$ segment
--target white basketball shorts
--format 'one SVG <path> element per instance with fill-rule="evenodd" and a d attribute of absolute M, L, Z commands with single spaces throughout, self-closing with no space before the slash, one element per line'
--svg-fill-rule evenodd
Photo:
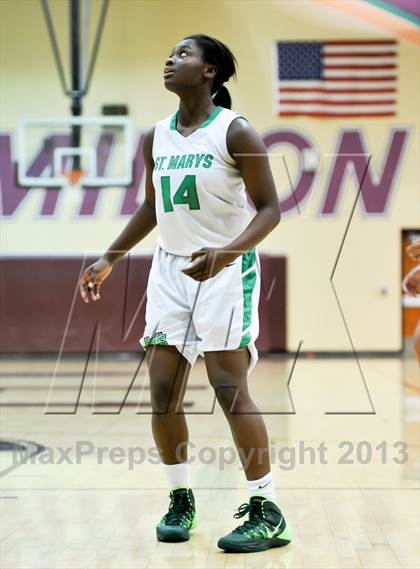
<path fill-rule="evenodd" d="M 143 336 L 139 340 L 143 347 L 159 344 L 175 346 L 193 366 L 199 354 L 203 356 L 206 351 L 234 350 L 246 346 L 250 353 L 249 375 L 258 360 L 258 353 L 254 344 L 259 332 L 258 307 L 260 291 L 260 263 L 258 253 L 254 247 L 223 268 L 218 274 L 202 282 L 197 281 L 180 271 L 191 264 L 190 257 L 178 256 L 167 252 L 158 245 L 155 249 L 147 287 L 146 324 Z"/>

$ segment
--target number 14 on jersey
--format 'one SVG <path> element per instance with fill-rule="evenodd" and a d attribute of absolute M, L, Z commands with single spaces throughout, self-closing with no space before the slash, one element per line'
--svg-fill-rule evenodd
<path fill-rule="evenodd" d="M 200 209 L 200 205 L 196 187 L 196 175 L 186 175 L 182 181 L 179 187 L 174 195 L 172 201 L 171 199 L 170 176 L 161 176 L 161 184 L 164 212 L 173 212 L 173 205 L 188 205 L 190 210 L 196 210 Z"/>

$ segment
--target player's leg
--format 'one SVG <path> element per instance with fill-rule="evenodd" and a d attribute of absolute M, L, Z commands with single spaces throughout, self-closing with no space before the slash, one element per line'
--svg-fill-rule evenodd
<path fill-rule="evenodd" d="M 170 486 L 170 502 L 168 511 L 162 518 L 156 528 L 157 538 L 161 541 L 184 541 L 189 539 L 189 530 L 196 526 L 196 517 L 194 497 L 191 488 L 189 466 L 187 462 L 188 429 L 183 410 L 183 402 L 189 374 L 191 367 L 187 359 L 183 357 L 175 346 L 165 345 L 152 345 L 147 347 L 146 358 L 149 372 L 152 409 L 152 431 Z"/>
<path fill-rule="evenodd" d="M 204 353 L 209 379 L 215 390 L 217 398 L 229 422 L 234 439 L 241 451 L 248 457 L 245 469 L 248 480 L 258 480 L 269 472 L 268 442 L 265 424 L 249 394 L 247 384 L 247 378 L 258 357 L 254 344 L 259 332 L 258 313 L 258 303 L 260 291 L 260 266 L 258 252 L 253 248 L 236 259 L 234 263 L 226 267 L 212 278 L 202 282 L 197 290 L 193 317 L 196 333 L 200 339 L 199 350 Z M 235 412 L 230 412 L 233 402 L 235 402 Z M 260 456 L 255 455 L 258 448 Z"/>
<path fill-rule="evenodd" d="M 166 541 L 183 541 L 189 538 L 189 530 L 195 525 L 195 510 L 194 499 L 190 486 L 190 465 L 186 463 L 187 455 L 188 431 L 182 405 L 189 372 L 194 360 L 192 345 L 195 339 L 189 309 L 179 277 L 178 258 L 167 253 L 157 246 L 153 259 L 147 290 L 146 321 L 145 330 L 140 342 L 146 350 L 146 357 L 150 378 L 152 409 L 152 429 L 156 444 L 159 451 L 170 490 L 170 503 L 168 512 L 160 521 L 156 529 L 158 539 Z M 176 346 L 183 346 L 182 355 Z"/>
<path fill-rule="evenodd" d="M 247 480 L 253 480 L 258 479 L 265 475 L 270 469 L 268 449 L 268 436 L 264 421 L 248 391 L 247 376 L 250 355 L 248 349 L 246 347 L 237 350 L 205 352 L 205 362 L 209 380 L 215 392 L 217 400 L 221 407 L 228 421 L 233 437 L 242 457 L 244 457 L 243 464 Z"/>
<path fill-rule="evenodd" d="M 205 362 L 210 382 L 215 391 L 217 399 L 227 419 L 246 474 L 250 495 L 249 503 L 241 507 L 235 515 L 238 519 L 248 513 L 250 518 L 241 526 L 219 540 L 218 546 L 226 551 L 239 552 L 261 551 L 273 547 L 287 545 L 291 540 L 291 532 L 279 508 L 275 502 L 275 492 L 270 467 L 267 430 L 264 421 L 248 391 L 247 379 L 250 356 L 247 348 L 228 351 L 205 351 Z"/>
<path fill-rule="evenodd" d="M 183 357 L 175 346 L 153 345 L 146 349 L 146 360 L 149 372 L 152 409 L 152 428 L 154 439 L 163 464 L 175 464 L 187 460 L 188 429 L 183 410 L 183 402 L 189 374 L 191 367 L 187 359 Z"/>
<path fill-rule="evenodd" d="M 178 258 L 165 252 L 161 247 L 157 246 L 154 255 L 147 288 L 146 323 L 143 335 L 139 341 L 146 351 L 146 360 L 150 375 L 152 406 L 152 427 L 157 446 L 164 464 L 175 464 L 186 460 L 186 449 L 182 444 L 188 440 L 188 431 L 182 409 L 182 402 L 190 369 L 196 357 L 193 347 L 195 336 L 195 331 L 191 319 L 189 307 L 184 295 L 184 291 L 179 279 Z M 176 346 L 182 349 L 182 356 L 179 350 Z"/>

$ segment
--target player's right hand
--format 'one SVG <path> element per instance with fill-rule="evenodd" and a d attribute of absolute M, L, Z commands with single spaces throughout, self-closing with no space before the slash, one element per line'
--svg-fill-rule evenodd
<path fill-rule="evenodd" d="M 90 299 L 94 301 L 98 300 L 100 298 L 99 291 L 101 285 L 111 272 L 113 267 L 114 266 L 102 257 L 93 264 L 86 268 L 81 278 L 79 286 L 80 294 L 84 302 L 88 303 Z"/>

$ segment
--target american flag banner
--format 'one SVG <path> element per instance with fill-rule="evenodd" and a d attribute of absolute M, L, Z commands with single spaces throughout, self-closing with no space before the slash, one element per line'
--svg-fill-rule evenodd
<path fill-rule="evenodd" d="M 294 41 L 281 41 L 277 43 L 277 91 L 275 103 L 280 116 L 349 117 L 365 116 L 378 117 L 394 116 L 396 112 L 397 90 L 397 60 L 398 44 L 396 40 Z"/>

